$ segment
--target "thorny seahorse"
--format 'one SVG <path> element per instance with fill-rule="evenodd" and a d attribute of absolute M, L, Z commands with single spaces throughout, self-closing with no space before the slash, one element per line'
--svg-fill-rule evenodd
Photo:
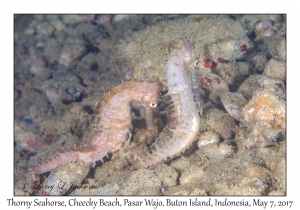
<path fill-rule="evenodd" d="M 198 134 L 200 127 L 200 118 L 194 97 L 193 89 L 191 79 L 187 71 L 192 71 L 195 64 L 194 44 L 192 42 L 185 40 L 178 44 L 172 44 L 170 47 L 170 54 L 167 63 L 167 85 L 168 93 L 171 97 L 174 107 L 174 113 L 170 116 L 170 121 L 165 129 L 159 135 L 154 144 L 155 150 L 145 158 L 141 158 L 138 163 L 138 167 L 148 167 L 169 157 L 173 157 L 185 151 L 195 140 Z M 200 98 L 199 94 L 196 98 Z"/>
<path fill-rule="evenodd" d="M 113 152 L 121 148 L 122 143 L 126 140 L 126 136 L 131 126 L 131 114 L 129 102 L 133 100 L 140 102 L 144 106 L 148 130 L 153 128 L 152 115 L 152 108 L 155 108 L 157 104 L 157 100 L 161 88 L 161 84 L 157 82 L 140 82 L 128 81 L 130 82 L 125 82 L 106 93 L 104 95 L 102 99 L 96 108 L 98 130 L 93 134 L 91 146 L 68 149 L 56 153 L 44 160 L 39 157 L 33 157 L 30 161 L 29 166 L 29 170 L 39 174 L 49 171 L 67 162 L 73 162 L 79 160 L 81 160 L 86 163 L 95 162 L 98 160 L 102 160 L 109 152 Z M 35 161 L 36 158 L 39 161 Z"/>

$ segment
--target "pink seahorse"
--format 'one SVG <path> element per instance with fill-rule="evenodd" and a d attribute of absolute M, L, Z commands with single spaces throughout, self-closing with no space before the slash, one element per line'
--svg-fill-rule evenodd
<path fill-rule="evenodd" d="M 131 100 L 135 100 L 141 103 L 145 109 L 145 113 L 148 129 L 152 129 L 152 109 L 156 107 L 158 94 L 161 88 L 161 84 L 157 82 L 138 82 L 130 81 L 123 83 L 104 94 L 102 99 L 96 108 L 97 120 L 99 129 L 93 136 L 90 146 L 81 148 L 75 148 L 58 153 L 47 159 L 42 161 L 42 163 L 36 163 L 35 161 L 31 161 L 29 169 L 38 174 L 44 173 L 57 167 L 64 163 L 68 162 L 81 160 L 86 163 L 94 162 L 100 160 L 110 152 L 113 152 L 121 148 L 122 143 L 126 140 L 126 136 L 129 131 L 131 124 L 131 113 L 129 103 Z"/>

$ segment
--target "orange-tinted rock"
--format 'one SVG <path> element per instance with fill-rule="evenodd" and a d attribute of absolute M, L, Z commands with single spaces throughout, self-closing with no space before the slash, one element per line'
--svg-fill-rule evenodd
<path fill-rule="evenodd" d="M 275 129 L 284 130 L 285 130 L 285 102 L 269 91 L 264 90 L 255 94 L 251 101 L 243 108 L 243 112 L 244 116 L 243 122 L 251 124 L 254 124 L 259 121 L 264 120 L 271 122 L 271 123 Z"/>

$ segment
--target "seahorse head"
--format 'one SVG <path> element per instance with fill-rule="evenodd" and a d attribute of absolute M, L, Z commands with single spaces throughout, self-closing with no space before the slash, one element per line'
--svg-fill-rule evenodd
<path fill-rule="evenodd" d="M 178 57 L 183 60 L 185 65 L 188 65 L 195 61 L 195 54 L 194 49 L 195 51 L 194 43 L 190 41 L 185 41 L 185 45 L 178 51 Z"/>
<path fill-rule="evenodd" d="M 157 105 L 157 99 L 159 95 L 159 91 L 161 90 L 161 84 L 157 82 L 144 82 L 143 86 L 144 87 L 140 89 L 140 94 L 141 98 L 140 102 L 142 103 L 144 107 L 149 108 L 155 108 Z"/>

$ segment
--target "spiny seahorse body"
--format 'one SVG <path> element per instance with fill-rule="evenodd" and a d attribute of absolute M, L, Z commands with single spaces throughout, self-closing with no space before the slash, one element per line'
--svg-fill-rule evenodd
<path fill-rule="evenodd" d="M 171 45 L 170 49 L 171 51 L 167 63 L 167 83 L 168 93 L 171 97 L 174 107 L 174 112 L 171 118 L 173 122 L 168 125 L 166 129 L 172 132 L 167 136 L 164 131 L 159 135 L 158 140 L 155 146 L 156 149 L 146 158 L 140 160 L 139 165 L 144 167 L 148 167 L 169 157 L 173 157 L 185 151 L 192 143 L 195 140 L 200 128 L 200 119 L 194 98 L 190 76 L 188 75 L 187 70 L 193 68 L 195 59 L 194 50 L 194 45 L 188 41 L 177 45 Z"/>
<path fill-rule="evenodd" d="M 34 172 L 40 174 L 51 170 L 66 162 L 81 160 L 87 163 L 100 160 L 110 152 L 113 152 L 121 148 L 122 142 L 126 141 L 126 136 L 131 125 L 131 113 L 129 103 L 132 100 L 140 101 L 144 107 L 150 119 L 147 119 L 147 123 L 149 128 L 153 127 L 151 120 L 150 109 L 156 107 L 157 101 L 161 87 L 161 84 L 157 82 L 137 82 L 129 81 L 121 84 L 105 94 L 96 108 L 97 119 L 99 130 L 94 135 L 90 146 L 83 148 L 75 148 L 58 153 L 54 155 L 50 158 L 39 163 L 32 161 L 30 169 Z"/>

